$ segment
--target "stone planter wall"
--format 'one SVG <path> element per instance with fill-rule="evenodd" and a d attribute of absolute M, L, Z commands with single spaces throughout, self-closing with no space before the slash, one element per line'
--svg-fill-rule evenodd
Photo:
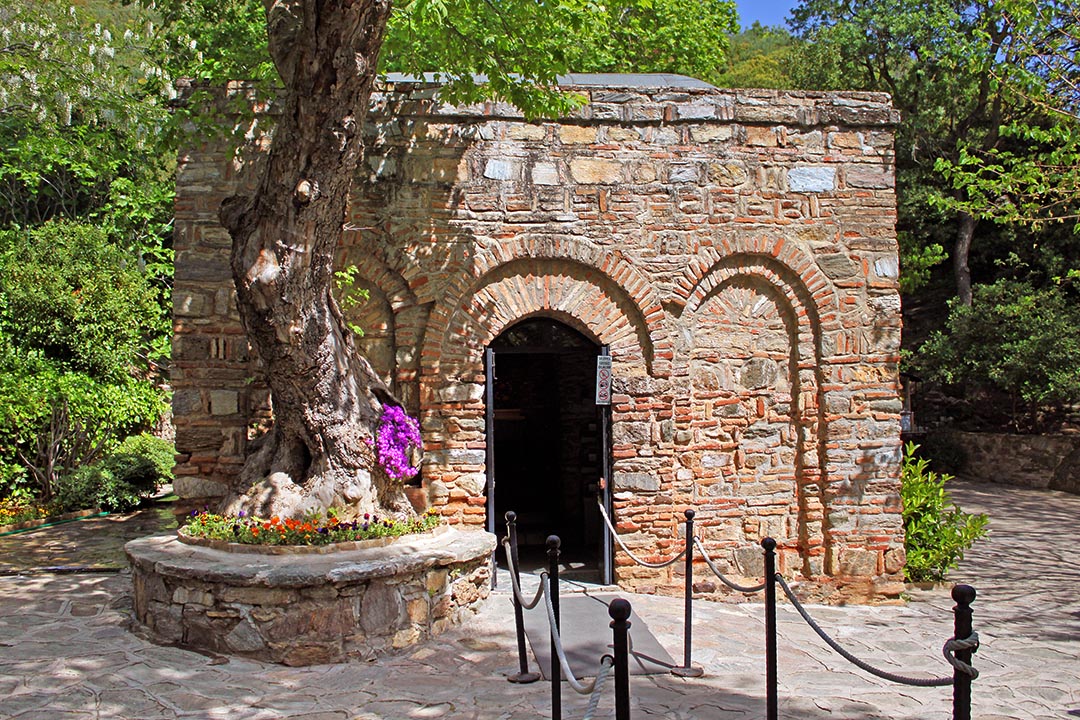
<path fill-rule="evenodd" d="M 963 449 L 967 456 L 964 467 L 965 474 L 995 482 L 1038 488 L 1045 488 L 1080 494 L 1080 435 L 1072 434 L 1048 435 L 1026 435 L 994 433 L 949 432 L 949 438 Z"/>
<path fill-rule="evenodd" d="M 175 537 L 149 537 L 128 543 L 126 550 L 133 569 L 136 619 L 154 641 L 296 666 L 367 658 L 414 644 L 442 632 L 473 613 L 490 592 L 490 555 L 495 545 L 495 537 L 485 532 L 448 529 L 438 533 L 402 539 L 383 547 L 318 554 L 273 555 L 237 553 L 182 543 Z"/>

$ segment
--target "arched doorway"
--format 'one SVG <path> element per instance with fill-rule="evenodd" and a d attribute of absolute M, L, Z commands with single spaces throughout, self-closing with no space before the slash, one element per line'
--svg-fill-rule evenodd
<path fill-rule="evenodd" d="M 545 561 L 547 535 L 558 535 L 562 542 L 563 573 L 585 581 L 610 581 L 610 548 L 597 505 L 598 498 L 611 505 L 605 494 L 610 465 L 608 434 L 608 407 L 595 404 L 597 357 L 607 351 L 570 326 L 550 318 L 529 318 L 510 327 L 493 340 L 487 351 L 488 479 L 488 529 L 504 535 L 504 514 L 512 509 L 516 514 L 522 567 L 540 567 Z"/>

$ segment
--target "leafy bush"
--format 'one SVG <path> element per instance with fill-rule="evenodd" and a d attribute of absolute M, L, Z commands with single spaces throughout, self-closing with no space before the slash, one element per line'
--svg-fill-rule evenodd
<path fill-rule="evenodd" d="M 55 494 L 55 502 L 63 512 L 97 508 L 111 512 L 125 512 L 138 506 L 142 499 L 142 494 L 132 485 L 117 477 L 113 470 L 103 463 L 80 467 L 58 479 Z"/>
<path fill-rule="evenodd" d="M 33 483 L 41 497 L 48 500 L 59 477 L 82 465 L 91 463 L 113 450 L 120 438 L 153 424 L 165 409 L 166 394 L 148 382 L 129 377 L 114 383 L 102 382 L 82 372 L 65 371 L 34 353 L 19 353 L 4 345 L 0 334 L 0 396 L 5 399 L 0 405 L 0 496 L 8 495 L 17 488 Z"/>
<path fill-rule="evenodd" d="M 126 438 L 114 451 L 95 463 L 76 468 L 60 477 L 56 484 L 56 503 L 64 512 L 98 507 L 109 512 L 123 512 L 135 508 L 146 498 L 152 495 L 161 483 L 171 479 L 175 450 L 172 443 L 145 433 Z"/>
<path fill-rule="evenodd" d="M 59 477 L 94 462 L 113 449 L 121 439 L 154 423 L 165 409 L 166 395 L 151 379 L 148 348 L 167 338 L 167 326 L 151 282 L 125 253 L 113 246 L 105 233 L 97 227 L 69 222 L 50 222 L 36 228 L 0 231 L 0 398 L 0 498 L 20 488 L 36 486 L 38 496 L 49 501 Z"/>
<path fill-rule="evenodd" d="M 173 472 L 176 451 L 173 443 L 147 433 L 127 437 L 106 460 L 115 471 L 120 478 L 140 488 L 145 487 L 155 488 L 160 484 L 171 481 L 174 477 Z"/>
<path fill-rule="evenodd" d="M 90 225 L 67 222 L 52 222 L 26 231 L 14 230 L 0 233 L 0 330 L 6 343 L 23 352 L 34 352 L 66 370 L 83 372 L 100 381 L 123 382 L 133 367 L 140 365 L 153 336 L 165 335 L 166 327 L 156 292 L 128 255 L 112 244 L 104 231 Z"/>
<path fill-rule="evenodd" d="M 944 487 L 952 476 L 928 470 L 930 461 L 917 455 L 918 446 L 909 442 L 905 448 L 901 479 L 901 491 L 907 560 L 905 572 L 909 581 L 941 581 L 963 558 L 964 552 L 987 533 L 988 517 L 984 514 L 966 514 L 954 503 Z"/>
<path fill-rule="evenodd" d="M 1042 405 L 1068 405 L 1080 401 L 1080 298 L 1074 297 L 1066 284 L 1035 288 L 1029 282 L 999 280 L 991 284 L 976 287 L 971 307 L 953 301 L 945 328 L 931 336 L 914 357 L 917 369 L 929 379 L 949 385 L 960 384 L 965 386 L 967 397 L 982 392 L 981 411 L 994 410 L 985 394 L 1004 394 L 1014 429 L 1031 426 Z"/>

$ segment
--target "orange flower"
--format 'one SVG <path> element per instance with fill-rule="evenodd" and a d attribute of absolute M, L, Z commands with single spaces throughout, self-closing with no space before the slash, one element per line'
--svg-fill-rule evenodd
<path fill-rule="evenodd" d="M 278 525 L 280 522 L 280 517 L 275 515 L 271 517 L 270 522 L 271 525 Z"/>

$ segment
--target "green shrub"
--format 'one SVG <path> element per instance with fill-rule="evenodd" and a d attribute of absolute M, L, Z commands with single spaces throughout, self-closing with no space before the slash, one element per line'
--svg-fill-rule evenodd
<path fill-rule="evenodd" d="M 130 436 L 121 442 L 106 460 L 118 477 L 137 487 L 155 489 L 159 484 L 172 481 L 176 450 L 173 443 L 147 433 Z"/>
<path fill-rule="evenodd" d="M 59 476 L 97 460 L 114 449 L 121 438 L 149 426 L 160 417 L 166 406 L 167 394 L 149 382 L 130 377 L 114 382 L 103 382 L 82 372 L 65 370 L 36 353 L 22 353 L 4 346 L 0 335 L 0 414 L 0 496 L 7 496 L 19 486 L 36 485 L 38 495 L 47 500 L 51 498 L 54 484 Z"/>
<path fill-rule="evenodd" d="M 159 291 L 130 255 L 116 246 L 99 226 L 56 220 L 33 228 L 0 230 L 0 480 L 0 498 L 30 487 L 41 500 L 50 501 L 59 478 L 96 461 L 114 449 L 122 438 L 151 426 L 164 412 L 168 395 L 153 382 L 154 369 L 148 359 L 168 336 L 168 324 L 159 301 Z"/>
<path fill-rule="evenodd" d="M 936 332 L 922 345 L 914 356 L 915 368 L 928 379 L 945 385 L 962 386 L 966 398 L 976 397 L 978 414 L 1006 411 L 1015 430 L 1031 427 L 1041 407 L 1067 405 L 1080 401 L 1080 299 L 1067 283 L 1035 287 L 1028 281 L 999 280 L 976 288 L 971 306 L 952 301 L 944 329 Z M 997 394 L 1004 402 L 990 400 Z"/>
<path fill-rule="evenodd" d="M 66 512 L 97 508 L 111 512 L 125 512 L 138 506 L 145 494 L 131 484 L 118 477 L 106 463 L 102 462 L 78 468 L 59 478 L 56 485 L 55 501 L 62 511 Z"/>
<path fill-rule="evenodd" d="M 123 251 L 112 244 L 104 231 L 91 225 L 57 221 L 27 230 L 0 231 L 0 330 L 7 344 L 19 350 L 35 352 L 66 370 L 81 372 L 101 381 L 124 382 L 133 367 L 146 364 L 143 358 L 154 337 L 167 334 L 167 325 L 150 280 Z"/>
<path fill-rule="evenodd" d="M 989 520 L 985 514 L 965 514 L 952 500 L 944 486 L 953 477 L 929 470 L 930 460 L 917 456 L 918 446 L 909 442 L 905 448 L 901 479 L 901 491 L 907 560 L 905 572 L 909 581 L 941 581 L 962 559 L 965 551 L 986 534 Z"/>
<path fill-rule="evenodd" d="M 95 463 L 76 468 L 58 478 L 55 491 L 56 502 L 64 512 L 93 508 L 114 512 L 123 512 L 135 508 L 146 498 L 152 495 L 161 483 L 171 480 L 175 451 L 174 444 L 146 433 L 128 437 L 117 446 L 116 450 Z"/>

